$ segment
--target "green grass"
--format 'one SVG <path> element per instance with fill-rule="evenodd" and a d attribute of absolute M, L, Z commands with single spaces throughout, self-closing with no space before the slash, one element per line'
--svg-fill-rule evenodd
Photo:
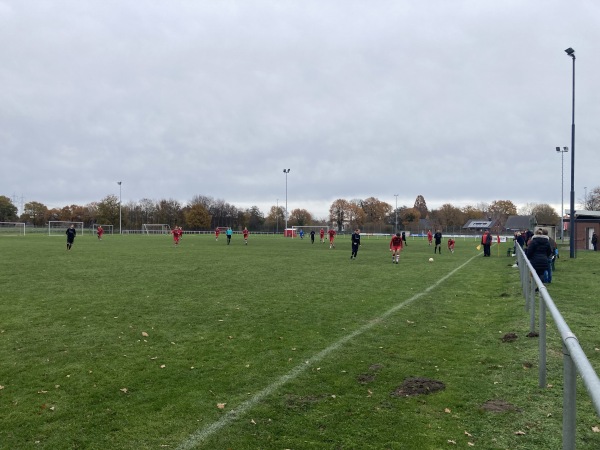
<path fill-rule="evenodd" d="M 349 237 L 338 236 L 337 249 L 307 240 L 251 235 L 248 247 L 237 234 L 229 246 L 211 236 L 186 235 L 177 249 L 167 236 L 112 236 L 100 242 L 93 236 L 77 237 L 73 250 L 67 253 L 63 237 L 33 236 L 0 238 L 0 449 L 31 448 L 139 449 L 144 448 L 268 449 L 418 449 L 465 448 L 526 449 L 561 448 L 562 394 L 561 342 L 552 323 L 548 326 L 548 388 L 537 387 L 537 339 L 526 338 L 529 324 L 513 259 L 506 256 L 506 245 L 492 249 L 492 258 L 480 258 L 473 241 L 458 239 L 454 255 L 445 251 L 429 264 L 433 251 L 424 240 L 410 240 L 398 265 L 392 264 L 387 239 L 364 238 L 357 260 L 351 261 Z M 600 332 L 596 326 L 597 254 L 580 252 L 576 260 L 560 259 L 549 291 L 595 367 L 599 365 Z M 591 430 L 599 423 L 583 387 L 579 385 L 577 448 L 600 448 L 600 434 Z M 407 377 L 423 377 L 443 381 L 446 389 L 429 395 L 403 398 L 391 395 Z M 490 400 L 510 402 L 515 408 L 504 412 L 485 412 L 481 405 Z M 515 342 L 503 343 L 500 338 L 511 331 L 519 336 Z"/>

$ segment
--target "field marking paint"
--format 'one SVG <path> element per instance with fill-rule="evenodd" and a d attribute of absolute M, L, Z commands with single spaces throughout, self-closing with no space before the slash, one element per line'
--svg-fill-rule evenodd
<path fill-rule="evenodd" d="M 468 264 L 475 258 L 481 255 L 477 254 L 444 276 L 421 292 L 416 294 L 410 298 L 386 311 L 380 316 L 370 321 L 355 331 L 343 337 L 308 360 L 292 369 L 290 372 L 282 376 L 274 382 L 234 409 L 230 410 L 217 421 L 198 430 L 190 436 L 176 448 L 179 450 L 186 450 L 191 449 L 198 445 L 203 441 L 244 414 L 262 400 L 290 381 L 295 379 L 309 367 L 313 364 L 319 362 L 326 356 L 339 348 L 347 342 L 369 330 L 386 318 L 430 292 L 458 271 Z"/>

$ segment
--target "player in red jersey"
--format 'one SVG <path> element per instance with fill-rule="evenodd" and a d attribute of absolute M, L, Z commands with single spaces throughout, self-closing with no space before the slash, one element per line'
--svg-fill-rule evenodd
<path fill-rule="evenodd" d="M 183 232 L 181 227 L 175 226 L 173 230 L 171 232 L 173 236 L 174 242 L 175 245 L 178 246 L 180 241 L 181 235 L 182 237 Z"/>
<path fill-rule="evenodd" d="M 323 228 L 321 228 L 320 231 L 320 239 L 321 243 L 324 243 L 324 238 L 325 232 Z"/>
<path fill-rule="evenodd" d="M 400 263 L 399 262 L 400 252 L 402 251 L 403 245 L 402 239 L 400 233 L 396 233 L 396 234 L 392 236 L 392 238 L 390 242 L 390 250 L 392 253 L 392 262 L 396 264 Z"/>
<path fill-rule="evenodd" d="M 219 237 L 220 231 L 219 227 L 218 226 L 215 230 L 215 239 L 217 242 Z"/>
<path fill-rule="evenodd" d="M 248 238 L 249 232 L 246 227 L 245 227 L 243 231 L 243 236 L 245 244 L 246 246 L 248 243 Z"/>
<path fill-rule="evenodd" d="M 333 229 L 329 229 L 328 234 L 329 234 L 329 238 L 330 248 L 335 248 L 334 241 L 336 233 L 337 232 Z"/>
<path fill-rule="evenodd" d="M 432 245 L 433 233 L 432 235 L 431 230 L 428 230 L 427 236 L 428 240 L 429 247 L 430 246 Z"/>
<path fill-rule="evenodd" d="M 97 235 L 99 240 L 102 240 L 102 236 L 104 232 L 103 227 L 99 225 L 97 228 Z"/>
<path fill-rule="evenodd" d="M 453 238 L 449 238 L 448 241 L 448 250 L 452 253 L 454 253 L 455 241 Z"/>

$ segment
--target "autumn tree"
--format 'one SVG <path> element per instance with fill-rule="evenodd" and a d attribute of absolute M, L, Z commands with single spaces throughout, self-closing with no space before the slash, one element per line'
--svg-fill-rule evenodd
<path fill-rule="evenodd" d="M 17 215 L 18 209 L 7 196 L 0 196 L 0 221 L 6 221 L 8 222 L 17 220 Z"/>
<path fill-rule="evenodd" d="M 169 224 L 170 226 L 174 226 L 182 224 L 184 222 L 183 217 L 183 213 L 181 204 L 177 200 L 171 199 L 167 200 L 163 199 L 158 202 L 157 207 L 157 223 Z"/>
<path fill-rule="evenodd" d="M 114 225 L 119 223 L 119 199 L 116 195 L 110 194 L 112 195 L 108 195 L 97 204 L 97 214 L 96 218 L 98 223 L 105 224 L 110 224 Z"/>
<path fill-rule="evenodd" d="M 270 229 L 278 230 L 280 224 L 285 224 L 284 208 L 280 206 L 273 205 L 270 209 L 269 213 L 265 219 L 265 225 Z"/>
<path fill-rule="evenodd" d="M 420 218 L 427 218 L 428 214 L 428 210 L 426 202 L 423 196 L 422 195 L 418 195 L 415 201 L 413 208 L 419 212 Z"/>
<path fill-rule="evenodd" d="M 21 221 L 22 220 L 33 223 L 34 226 L 44 226 L 48 218 L 48 208 L 43 204 L 39 202 L 33 201 L 25 203 L 24 207 L 24 211 L 21 217 Z"/>
<path fill-rule="evenodd" d="M 464 214 L 461 209 L 447 203 L 442 205 L 439 209 L 432 211 L 430 214 L 433 218 L 437 226 L 445 229 L 450 228 L 459 228 L 463 226 L 466 221 L 464 218 Z"/>
<path fill-rule="evenodd" d="M 531 215 L 534 215 L 538 224 L 553 225 L 558 224 L 560 220 L 560 216 L 556 213 L 555 209 L 548 204 L 538 204 L 531 210 Z"/>
<path fill-rule="evenodd" d="M 348 208 L 346 218 L 348 224 L 350 229 L 360 228 L 364 227 L 366 219 L 366 214 L 359 200 L 354 200 L 348 203 Z"/>
<path fill-rule="evenodd" d="M 418 223 L 421 218 L 420 212 L 415 208 L 407 208 L 400 211 L 400 216 L 402 223 L 409 227 L 412 230 L 417 222 Z"/>
<path fill-rule="evenodd" d="M 243 225 L 252 230 L 261 230 L 264 224 L 265 220 L 264 214 L 260 210 L 257 206 L 253 206 L 245 211 L 247 221 Z"/>
<path fill-rule="evenodd" d="M 343 199 L 336 199 L 332 204 L 329 210 L 330 220 L 336 227 L 338 232 L 341 232 L 343 230 L 344 222 L 349 214 L 349 210 L 350 206 L 349 202 Z"/>
<path fill-rule="evenodd" d="M 208 211 L 203 204 L 199 203 L 193 203 L 184 209 L 184 215 L 186 227 L 194 229 L 210 229 L 212 217 L 210 215 Z"/>
<path fill-rule="evenodd" d="M 481 219 L 485 217 L 485 212 L 483 211 L 479 208 L 475 206 L 471 205 L 468 205 L 460 209 L 463 213 L 464 220 L 465 224 L 468 220 Z"/>
<path fill-rule="evenodd" d="M 590 211 L 600 211 L 600 187 L 594 187 L 590 192 L 586 197 L 588 197 L 584 201 L 584 209 Z"/>
<path fill-rule="evenodd" d="M 300 208 L 292 210 L 290 214 L 288 221 L 289 224 L 295 226 L 307 226 L 312 224 L 312 215 L 305 209 L 298 209 Z"/>
<path fill-rule="evenodd" d="M 373 226 L 378 225 L 380 226 L 384 224 L 388 216 L 393 210 L 391 205 L 374 197 L 370 197 L 359 202 L 358 204 L 364 212 L 364 222 Z"/>

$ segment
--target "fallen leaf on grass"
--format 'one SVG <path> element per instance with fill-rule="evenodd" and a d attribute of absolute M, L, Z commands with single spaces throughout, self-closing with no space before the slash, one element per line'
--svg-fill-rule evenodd
<path fill-rule="evenodd" d="M 141 333 L 143 337 L 149 337 L 149 334 L 148 333 L 144 331 L 144 332 Z"/>
<path fill-rule="evenodd" d="M 217 403 L 217 408 L 220 409 L 224 409 L 226 404 L 227 403 Z"/>
<path fill-rule="evenodd" d="M 475 444 L 471 442 L 468 442 L 468 445 L 472 447 L 473 446 L 475 446 Z"/>
<path fill-rule="evenodd" d="M 513 434 L 518 435 L 523 435 L 527 434 L 523 431 L 519 430 L 520 431 L 517 431 Z"/>
<path fill-rule="evenodd" d="M 48 392 L 49 391 L 41 390 L 37 392 L 39 393 L 37 394 L 44 394 Z"/>
<path fill-rule="evenodd" d="M 124 393 L 128 393 L 128 389 L 126 388 L 121 388 L 120 391 Z"/>
<path fill-rule="evenodd" d="M 161 369 L 166 367 L 166 365 L 164 364 L 160 366 Z"/>
<path fill-rule="evenodd" d="M 255 423 L 254 419 L 251 419 L 251 424 L 256 425 L 256 421 Z"/>
<path fill-rule="evenodd" d="M 464 430 L 464 434 L 470 437 L 472 437 L 472 436 L 469 432 L 465 431 Z"/>
<path fill-rule="evenodd" d="M 594 426 L 593 428 L 592 426 L 592 431 L 596 433 L 599 433 L 600 431 L 600 427 L 596 426 Z"/>
<path fill-rule="evenodd" d="M 3 390 L 5 387 L 1 385 L 0 386 L 0 390 Z"/>
<path fill-rule="evenodd" d="M 446 441 L 450 444 L 452 444 L 456 445 L 456 441 L 452 440 L 450 440 Z"/>
<path fill-rule="evenodd" d="M 445 408 L 444 411 L 446 413 L 451 413 L 451 410 L 449 408 Z"/>

